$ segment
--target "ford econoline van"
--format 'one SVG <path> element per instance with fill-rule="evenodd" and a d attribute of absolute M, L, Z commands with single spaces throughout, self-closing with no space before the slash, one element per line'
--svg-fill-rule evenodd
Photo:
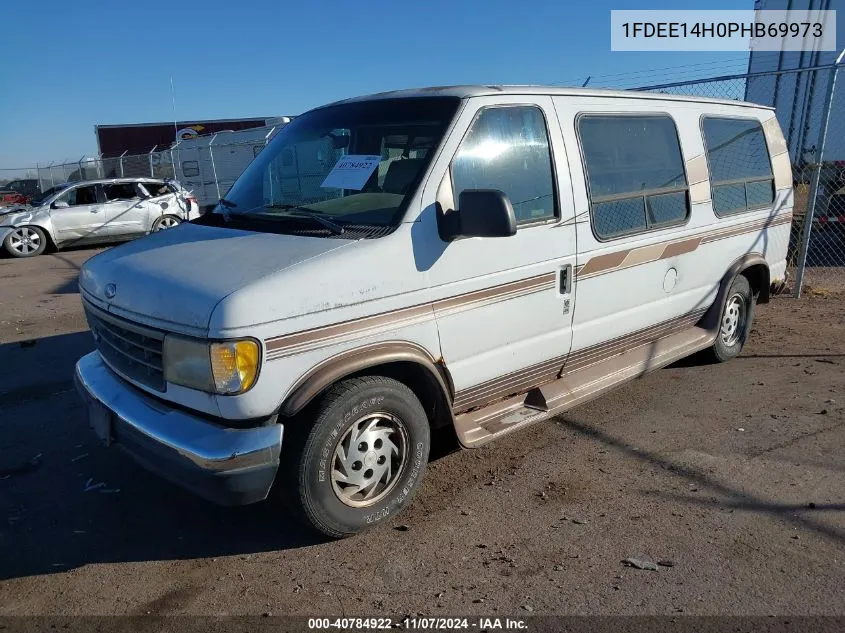
<path fill-rule="evenodd" d="M 751 328 L 756 303 L 768 302 L 770 287 L 784 279 L 793 200 L 789 155 L 773 109 L 752 104 L 646 93 L 536 87 L 460 86 L 385 93 L 343 101 L 309 111 L 288 124 L 254 160 L 210 214 L 102 253 L 88 261 L 79 273 L 82 300 L 97 348 L 77 363 L 76 380 L 97 434 L 171 481 L 218 503 L 237 505 L 263 501 L 275 487 L 305 521 L 331 538 L 351 535 L 393 516 L 410 502 L 426 470 L 432 428 L 452 426 L 462 447 L 471 448 L 559 413 L 645 373 L 702 350 L 719 362 L 739 355 Z"/>

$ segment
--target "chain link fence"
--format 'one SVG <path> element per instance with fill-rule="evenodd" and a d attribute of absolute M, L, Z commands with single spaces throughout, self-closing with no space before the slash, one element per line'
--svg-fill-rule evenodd
<path fill-rule="evenodd" d="M 801 69 L 783 70 L 761 73 L 722 76 L 708 79 L 643 86 L 636 89 L 661 93 L 749 101 L 775 107 L 792 159 L 794 194 L 793 220 L 788 251 L 789 274 L 792 284 L 780 290 L 800 296 L 802 289 L 820 291 L 845 289 L 845 119 L 845 78 L 840 76 L 842 64 Z"/>
<path fill-rule="evenodd" d="M 36 179 L 42 192 L 67 182 L 109 178 L 134 177 L 170 178 L 178 180 L 185 188 L 193 193 L 202 207 L 211 207 L 224 195 L 247 166 L 284 124 L 216 134 L 180 141 L 169 148 L 162 149 L 154 148 L 149 153 L 114 157 L 81 157 L 78 161 L 54 163 L 19 169 L 0 169 L 0 185 L 22 179 Z"/>

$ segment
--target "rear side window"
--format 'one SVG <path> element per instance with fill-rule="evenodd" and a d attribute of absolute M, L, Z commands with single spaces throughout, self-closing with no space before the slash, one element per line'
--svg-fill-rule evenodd
<path fill-rule="evenodd" d="M 672 118 L 667 115 L 581 115 L 578 120 L 578 129 L 588 182 L 592 222 L 597 238 L 608 239 L 684 223 L 689 216 L 688 187 L 677 130 Z"/>
<path fill-rule="evenodd" d="M 107 201 L 130 200 L 140 197 L 134 183 L 113 183 L 103 185 L 103 190 Z"/>
<path fill-rule="evenodd" d="M 738 213 L 748 210 L 763 208 L 772 204 L 774 199 L 774 182 L 769 154 L 762 127 L 757 120 L 705 117 L 701 120 L 711 181 L 711 192 L 715 214 L 720 216 Z"/>
<path fill-rule="evenodd" d="M 163 182 L 145 182 L 140 185 L 148 192 L 151 197 L 157 197 L 170 194 L 175 192 L 175 187 L 174 187 Z"/>
<path fill-rule="evenodd" d="M 518 224 L 547 220 L 556 216 L 554 188 L 548 136 L 543 112 L 537 106 L 507 106 L 483 109 L 473 123 L 453 161 L 451 171 L 456 202 L 461 191 L 476 189 L 497 189 L 507 194 L 513 207 Z"/>

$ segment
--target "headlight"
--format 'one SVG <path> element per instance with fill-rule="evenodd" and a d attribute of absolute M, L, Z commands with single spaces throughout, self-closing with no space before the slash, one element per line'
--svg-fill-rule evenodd
<path fill-rule="evenodd" d="M 165 338 L 163 353 L 164 359 L 164 376 L 166 381 L 207 392 L 228 395 L 243 393 L 252 387 L 257 377 L 260 361 L 260 352 L 257 342 L 249 339 L 232 341 L 212 342 L 170 335 Z"/>
<path fill-rule="evenodd" d="M 257 343 L 252 340 L 240 340 L 236 341 L 212 343 L 210 347 L 211 368 L 217 393 L 226 394 L 235 394 L 244 392 L 252 386 L 257 376 L 259 365 L 259 351 Z"/>

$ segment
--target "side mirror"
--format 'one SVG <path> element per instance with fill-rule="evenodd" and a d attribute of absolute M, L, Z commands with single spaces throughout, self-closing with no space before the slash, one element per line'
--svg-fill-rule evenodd
<path fill-rule="evenodd" d="M 458 201 L 458 209 L 438 217 L 438 227 L 441 238 L 445 241 L 450 242 L 460 238 L 477 237 L 508 237 L 516 234 L 517 230 L 516 218 L 509 197 L 500 190 L 486 189 L 461 191 Z"/>
<path fill-rule="evenodd" d="M 70 205 L 65 201 L 54 201 L 51 205 L 52 210 L 53 209 L 60 209 L 69 208 Z"/>

